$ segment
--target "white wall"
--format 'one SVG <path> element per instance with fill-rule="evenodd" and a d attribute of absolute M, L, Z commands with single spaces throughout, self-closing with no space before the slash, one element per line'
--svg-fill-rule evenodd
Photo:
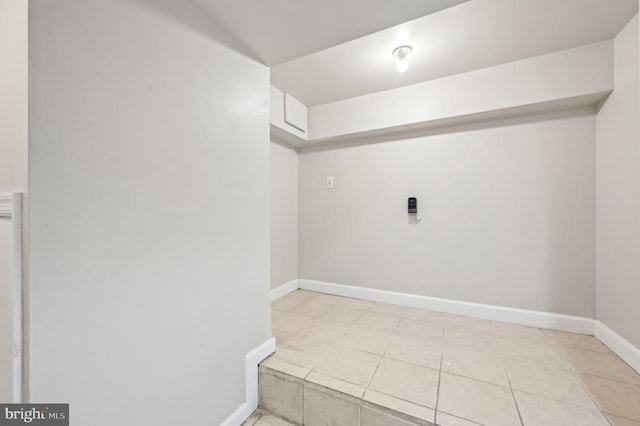
<path fill-rule="evenodd" d="M 288 147 L 272 142 L 270 151 L 271 175 L 271 287 L 274 288 L 298 278 L 298 155 L 296 151 Z"/>
<path fill-rule="evenodd" d="M 181 0 L 30 0 L 30 104 L 31 279 L 31 401 L 70 402 L 74 425 L 217 425 L 244 401 L 244 355 L 270 337 L 269 288 L 269 69 L 241 53 L 230 38 Z"/>
<path fill-rule="evenodd" d="M 0 0 L 0 193 L 17 192 L 25 192 L 27 187 L 27 119 L 28 71 L 27 38 L 28 2 L 23 0 Z M 13 313 L 13 298 L 11 256 L 9 249 L 12 245 L 11 221 L 0 219 L 0 401 L 12 401 Z"/>
<path fill-rule="evenodd" d="M 0 0 L 0 193 L 11 192 L 21 192 L 26 189 L 27 175 L 27 112 L 28 78 L 27 37 L 28 2 L 21 0 Z"/>
<path fill-rule="evenodd" d="M 299 215 L 300 249 L 300 278 L 466 301 L 590 317 L 594 317 L 594 169 L 595 119 L 592 111 L 582 111 L 583 115 L 549 118 L 545 121 L 514 123 L 407 140 L 300 154 Z M 417 196 L 422 223 L 411 224 L 407 214 L 407 198 L 411 196 Z M 326 175 L 335 177 L 335 189 L 325 190 Z"/>
<path fill-rule="evenodd" d="M 640 182 L 639 81 L 639 44 L 638 15 L 615 38 L 615 89 L 597 115 L 596 188 L 597 211 L 596 220 L 596 257 L 597 313 L 598 319 L 637 347 L 640 347 L 640 310 L 638 306 L 640 299 L 640 263 L 637 258 L 640 251 Z"/>

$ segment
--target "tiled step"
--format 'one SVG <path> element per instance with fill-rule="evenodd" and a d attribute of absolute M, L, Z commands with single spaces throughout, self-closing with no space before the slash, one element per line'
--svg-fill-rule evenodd
<path fill-rule="evenodd" d="M 244 422 L 243 422 L 242 426 L 297 426 L 277 416 L 272 413 L 265 410 L 259 408 Z"/>
<path fill-rule="evenodd" d="M 275 301 L 272 307 L 272 328 L 276 343 L 276 352 L 261 363 L 261 404 L 297 425 L 314 426 L 438 425 L 442 426 L 551 425 L 609 426 L 613 424 L 640 426 L 640 375 L 594 337 L 461 316 L 298 290 Z"/>
<path fill-rule="evenodd" d="M 271 368 L 261 365 L 259 369 L 259 389 L 260 407 L 273 413 L 297 425 L 313 426 L 318 425 L 351 426 L 434 426 L 432 422 L 420 417 L 428 417 L 430 413 L 421 413 L 418 407 L 408 403 L 401 412 L 390 407 L 398 407 L 398 399 L 393 401 L 381 394 L 377 396 L 364 398 L 354 396 L 336 389 L 335 383 L 330 387 L 275 370 Z"/>

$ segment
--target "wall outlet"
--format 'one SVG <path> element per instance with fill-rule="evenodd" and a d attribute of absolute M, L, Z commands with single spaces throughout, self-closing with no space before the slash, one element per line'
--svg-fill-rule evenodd
<path fill-rule="evenodd" d="M 334 187 L 334 178 L 330 176 L 327 176 L 326 181 L 326 188 L 329 189 L 333 189 Z"/>

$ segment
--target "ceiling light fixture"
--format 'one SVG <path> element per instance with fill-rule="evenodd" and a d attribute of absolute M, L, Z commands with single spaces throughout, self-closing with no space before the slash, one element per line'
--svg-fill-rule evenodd
<path fill-rule="evenodd" d="M 409 68 L 409 64 L 408 57 L 411 54 L 412 50 L 411 46 L 405 45 L 394 48 L 392 53 L 397 59 L 396 69 L 400 72 L 405 72 Z"/>

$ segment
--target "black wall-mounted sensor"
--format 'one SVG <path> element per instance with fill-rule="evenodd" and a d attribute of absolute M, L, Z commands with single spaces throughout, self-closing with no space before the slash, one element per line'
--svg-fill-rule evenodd
<path fill-rule="evenodd" d="M 409 197 L 408 200 L 408 213 L 417 213 L 417 198 L 413 197 Z"/>

